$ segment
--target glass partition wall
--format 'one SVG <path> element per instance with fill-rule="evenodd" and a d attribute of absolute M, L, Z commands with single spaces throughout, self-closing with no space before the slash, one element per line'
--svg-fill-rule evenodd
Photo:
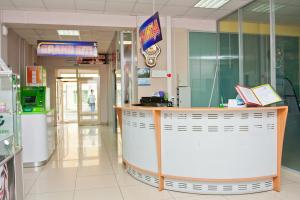
<path fill-rule="evenodd" d="M 286 131 L 284 149 L 283 164 L 290 168 L 300 171 L 300 125 L 299 92 L 300 60 L 300 0 L 294 0 L 284 1 L 282 0 L 274 0 L 276 27 L 275 25 L 276 45 L 276 82 L 277 90 L 284 99 L 289 107 L 289 111 Z"/>
<path fill-rule="evenodd" d="M 286 131 L 283 158 L 283 164 L 289 168 L 300 171 L 300 110 L 299 106 L 300 82 L 300 0 L 290 0 L 286 1 L 280 0 L 256 0 L 226 17 L 218 21 L 218 42 L 219 48 L 218 56 L 220 70 L 218 76 L 220 97 L 223 97 L 225 102 L 230 98 L 234 98 L 236 94 L 234 87 L 237 83 L 250 87 L 266 83 L 270 83 L 278 92 L 285 101 L 281 104 L 289 105 L 289 112 Z"/>

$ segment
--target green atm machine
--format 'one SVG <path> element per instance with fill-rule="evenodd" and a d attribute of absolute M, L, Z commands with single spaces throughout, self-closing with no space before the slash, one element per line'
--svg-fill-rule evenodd
<path fill-rule="evenodd" d="M 47 93 L 47 88 L 44 86 L 27 86 L 21 88 L 21 100 L 23 111 L 24 112 L 45 112 L 47 109 L 47 97 L 46 99 Z"/>

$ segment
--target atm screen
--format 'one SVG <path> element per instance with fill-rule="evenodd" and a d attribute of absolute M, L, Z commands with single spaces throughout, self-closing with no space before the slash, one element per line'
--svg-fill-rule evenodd
<path fill-rule="evenodd" d="M 36 96 L 25 96 L 24 99 L 24 103 L 27 104 L 35 104 L 36 102 Z"/>

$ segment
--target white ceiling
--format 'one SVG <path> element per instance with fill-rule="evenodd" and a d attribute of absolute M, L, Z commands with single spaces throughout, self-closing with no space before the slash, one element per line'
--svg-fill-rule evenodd
<path fill-rule="evenodd" d="M 131 15 L 135 16 L 138 15 L 151 15 L 153 12 L 153 0 L 0 0 L 0 9 L 27 10 L 52 11 L 84 12 L 88 12 L 106 14 Z M 200 0 L 155 0 L 155 10 L 160 12 L 160 15 L 165 15 L 176 17 L 211 19 L 219 19 L 240 7 L 252 1 L 253 0 L 232 0 L 219 9 L 214 9 L 196 8 L 192 7 Z"/>
<path fill-rule="evenodd" d="M 93 27 L 75 27 L 69 26 L 37 25 L 29 25 L 13 24 L 9 24 L 8 27 L 10 28 L 23 38 L 30 44 L 36 46 L 37 44 L 37 40 L 54 40 L 77 41 L 98 41 L 98 51 L 101 53 L 106 53 L 110 45 L 116 31 L 125 29 L 117 28 Z M 64 29 L 71 30 L 75 29 L 80 31 L 80 37 L 64 36 L 58 36 L 57 30 Z"/>

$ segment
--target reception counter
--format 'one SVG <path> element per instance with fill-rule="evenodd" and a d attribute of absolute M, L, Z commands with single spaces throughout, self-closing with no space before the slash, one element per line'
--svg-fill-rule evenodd
<path fill-rule="evenodd" d="M 129 174 L 135 178 L 147 184 L 163 189 L 190 193 L 211 194 L 237 194 L 252 193 L 272 190 L 280 191 L 282 149 L 288 108 L 284 106 L 280 107 L 236 108 L 169 108 L 125 106 L 116 108 L 122 134 L 123 161 Z"/>
<path fill-rule="evenodd" d="M 55 150 L 56 146 L 56 132 L 54 124 L 54 110 L 44 112 L 40 112 L 22 113 L 21 116 L 22 144 L 23 142 L 23 163 L 24 167 L 36 167 L 41 166 L 46 164 Z"/>

